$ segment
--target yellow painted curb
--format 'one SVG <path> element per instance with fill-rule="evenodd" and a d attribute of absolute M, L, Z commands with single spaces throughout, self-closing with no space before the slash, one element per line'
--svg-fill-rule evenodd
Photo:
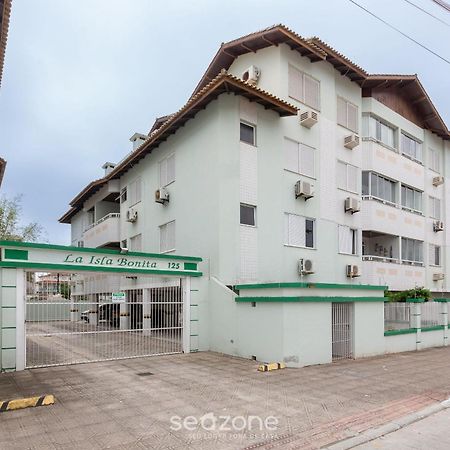
<path fill-rule="evenodd" d="M 0 401 L 0 413 L 13 410 L 22 409 L 30 407 L 45 406 L 54 404 L 55 400 L 54 395 L 46 395 L 42 396 L 39 396 L 27 398 L 10 400 L 6 401 Z"/>
<path fill-rule="evenodd" d="M 284 363 L 269 363 L 267 364 L 263 364 L 258 367 L 258 371 L 265 372 L 274 370 L 283 369 L 286 367 Z"/>

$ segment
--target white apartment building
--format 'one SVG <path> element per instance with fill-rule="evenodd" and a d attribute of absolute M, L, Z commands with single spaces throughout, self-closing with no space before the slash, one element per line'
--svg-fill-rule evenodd
<path fill-rule="evenodd" d="M 450 289 L 450 255 L 448 251 L 450 211 L 446 206 L 450 193 L 450 133 L 416 75 L 371 75 L 319 39 L 305 39 L 280 24 L 222 45 L 187 103 L 176 113 L 156 120 L 149 133 L 133 135 L 133 151 L 117 164 L 105 163 L 105 176 L 89 184 L 70 203 L 70 209 L 59 221 L 71 225 L 72 246 L 115 248 L 125 247 L 132 252 L 176 253 L 203 257 L 203 278 L 200 297 L 199 346 L 237 354 L 232 342 L 218 329 L 235 326 L 236 311 L 227 303 L 234 287 L 245 284 L 281 286 L 291 282 L 354 288 L 378 285 L 396 291 L 425 285 L 436 296 L 446 296 Z"/>

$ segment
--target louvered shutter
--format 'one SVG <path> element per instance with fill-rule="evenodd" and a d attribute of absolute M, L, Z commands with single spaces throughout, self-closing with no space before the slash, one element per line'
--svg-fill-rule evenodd
<path fill-rule="evenodd" d="M 301 173 L 307 176 L 314 177 L 315 171 L 315 159 L 314 155 L 315 151 L 314 148 L 308 146 L 304 144 L 300 144 L 300 173 Z"/>
<path fill-rule="evenodd" d="M 301 72 L 293 67 L 289 65 L 288 76 L 288 95 L 293 98 L 301 102 L 304 102 L 303 95 L 303 77 Z"/>
<path fill-rule="evenodd" d="M 337 97 L 337 122 L 338 124 L 346 127 L 347 125 L 347 113 L 346 102 L 343 98 L 339 97 Z"/>
<path fill-rule="evenodd" d="M 284 149 L 285 165 L 285 169 L 298 173 L 299 171 L 299 145 L 297 142 L 284 138 Z"/>
<path fill-rule="evenodd" d="M 351 130 L 355 132 L 358 132 L 358 107 L 348 102 L 347 103 L 347 127 Z"/>
<path fill-rule="evenodd" d="M 309 76 L 304 73 L 304 103 L 309 106 L 315 109 L 320 109 L 320 83 L 316 80 Z"/>

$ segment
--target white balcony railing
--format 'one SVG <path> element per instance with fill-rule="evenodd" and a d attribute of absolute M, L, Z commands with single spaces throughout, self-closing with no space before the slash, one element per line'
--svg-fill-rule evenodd
<path fill-rule="evenodd" d="M 83 234 L 84 246 L 94 248 L 100 247 L 114 243 L 120 242 L 120 213 L 109 213 L 89 226 Z"/>

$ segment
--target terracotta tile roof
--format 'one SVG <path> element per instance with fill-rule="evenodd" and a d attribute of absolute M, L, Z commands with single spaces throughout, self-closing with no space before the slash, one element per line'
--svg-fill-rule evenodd
<path fill-rule="evenodd" d="M 11 9 L 11 0 L 0 0 L 0 85 L 1 85 L 3 69 L 6 49 L 7 40 L 9 24 Z"/>
<path fill-rule="evenodd" d="M 289 103 L 262 89 L 251 85 L 232 75 L 222 70 L 215 78 L 197 93 L 178 111 L 170 116 L 159 128 L 155 129 L 145 141 L 125 158 L 106 176 L 91 183 L 70 202 L 71 209 L 58 220 L 63 223 L 70 223 L 70 219 L 80 210 L 85 200 L 110 180 L 118 178 L 135 164 L 163 142 L 193 117 L 221 94 L 231 92 L 245 97 L 275 111 L 281 116 L 291 116 L 297 114 L 297 108 Z"/>

